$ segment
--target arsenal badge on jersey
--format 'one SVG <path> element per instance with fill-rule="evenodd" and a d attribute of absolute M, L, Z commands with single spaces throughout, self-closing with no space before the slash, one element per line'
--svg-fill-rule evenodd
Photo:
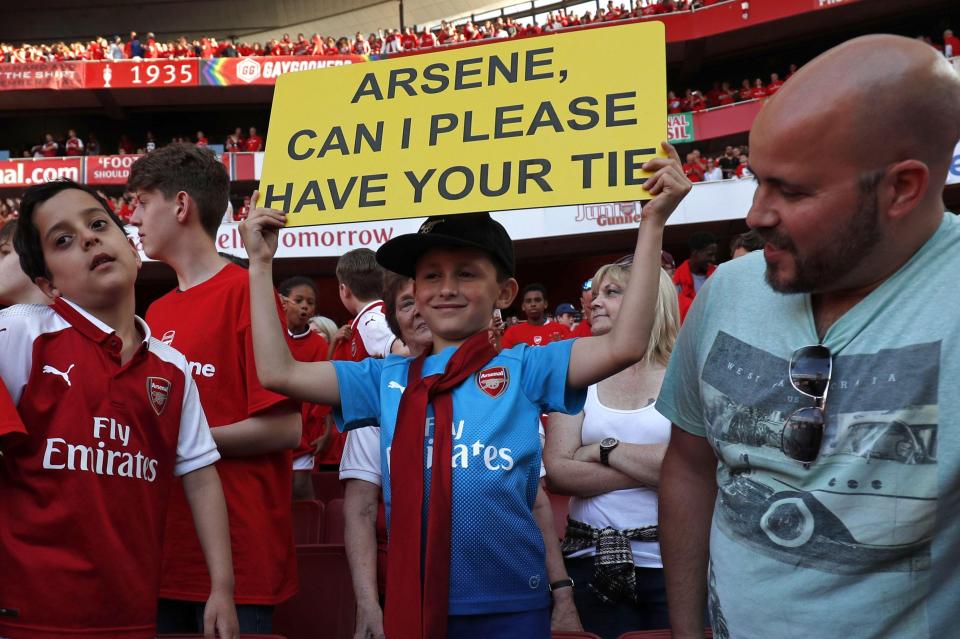
<path fill-rule="evenodd" d="M 491 368 L 485 369 L 477 373 L 476 380 L 478 387 L 484 392 L 493 398 L 497 398 L 505 392 L 509 383 L 509 374 L 507 369 L 502 366 L 497 366 Z"/>
<path fill-rule="evenodd" d="M 163 412 L 167 403 L 172 385 L 171 382 L 163 378 L 155 377 L 148 377 L 146 382 L 147 388 L 147 395 L 150 405 L 158 416 Z"/>

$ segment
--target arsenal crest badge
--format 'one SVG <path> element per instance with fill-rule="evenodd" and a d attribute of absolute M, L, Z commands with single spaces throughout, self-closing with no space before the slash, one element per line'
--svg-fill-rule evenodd
<path fill-rule="evenodd" d="M 148 377 L 146 381 L 148 402 L 159 417 L 166 407 L 172 385 L 171 382 L 163 378 L 155 377 Z"/>
<path fill-rule="evenodd" d="M 505 392 L 509 384 L 509 372 L 504 366 L 497 366 L 491 368 L 485 369 L 477 373 L 476 380 L 478 387 L 485 393 L 494 398 L 497 398 Z"/>

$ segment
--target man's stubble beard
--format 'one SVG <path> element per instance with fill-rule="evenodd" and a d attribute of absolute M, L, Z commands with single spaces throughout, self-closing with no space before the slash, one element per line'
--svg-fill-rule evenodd
<path fill-rule="evenodd" d="M 861 177 L 857 212 L 844 227 L 836 232 L 833 237 L 824 237 L 825 241 L 814 254 L 800 257 L 791 238 L 782 235 L 761 233 L 765 240 L 778 248 L 788 251 L 794 257 L 795 273 L 791 280 L 787 281 L 776 278 L 776 272 L 768 263 L 765 274 L 766 282 L 777 292 L 786 294 L 818 292 L 826 285 L 842 278 L 857 266 L 861 261 L 879 242 L 882 236 L 879 229 L 877 185 L 879 181 L 877 174 L 868 174 Z"/>

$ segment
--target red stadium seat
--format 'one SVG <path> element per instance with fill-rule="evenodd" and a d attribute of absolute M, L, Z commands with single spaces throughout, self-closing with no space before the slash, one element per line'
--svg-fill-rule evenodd
<path fill-rule="evenodd" d="M 598 635 L 584 631 L 553 631 L 551 634 L 551 639 L 601 639 Z"/>
<path fill-rule="evenodd" d="M 555 522 L 555 526 L 558 536 L 562 539 L 565 534 L 567 519 L 569 508 L 570 496 L 556 495 L 548 492 Z"/>
<path fill-rule="evenodd" d="M 319 544 L 323 539 L 325 503 L 312 500 L 304 500 L 292 502 L 294 545 Z"/>
<path fill-rule="evenodd" d="M 296 547 L 299 587 L 298 593 L 291 599 L 278 605 L 275 610 L 273 622 L 274 629 L 289 639 L 351 639 L 354 630 L 356 604 L 344 546 L 327 544 L 300 546 Z"/>
<path fill-rule="evenodd" d="M 330 501 L 326 504 L 325 515 L 325 543 L 330 544 L 344 544 L 344 535 L 345 523 L 343 509 L 344 501 L 341 497 Z"/>
<path fill-rule="evenodd" d="M 316 499 L 325 503 L 333 499 L 344 497 L 344 487 L 339 478 L 339 473 L 335 471 L 324 471 L 312 473 L 312 478 Z"/>

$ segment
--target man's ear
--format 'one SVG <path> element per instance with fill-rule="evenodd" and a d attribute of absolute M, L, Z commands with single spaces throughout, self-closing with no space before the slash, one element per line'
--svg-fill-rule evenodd
<path fill-rule="evenodd" d="M 176 213 L 177 221 L 181 224 L 185 224 L 188 219 L 188 215 L 191 208 L 195 209 L 195 205 L 191 207 L 193 203 L 192 199 L 186 191 L 179 191 L 174 198 L 176 206 Z"/>
<path fill-rule="evenodd" d="M 511 277 L 505 280 L 499 284 L 500 290 L 496 302 L 496 307 L 502 309 L 510 307 L 516 297 L 519 290 L 519 286 L 517 280 Z"/>
<path fill-rule="evenodd" d="M 48 278 L 44 277 L 36 277 L 34 282 L 41 291 L 51 299 L 53 300 L 61 296 L 60 292 Z"/>
<path fill-rule="evenodd" d="M 882 203 L 888 204 L 887 215 L 890 219 L 899 220 L 908 216 L 910 212 L 917 208 L 926 197 L 930 183 L 930 171 L 928 165 L 918 160 L 913 159 L 898 162 L 887 169 L 887 179 L 879 187 L 879 198 Z"/>

